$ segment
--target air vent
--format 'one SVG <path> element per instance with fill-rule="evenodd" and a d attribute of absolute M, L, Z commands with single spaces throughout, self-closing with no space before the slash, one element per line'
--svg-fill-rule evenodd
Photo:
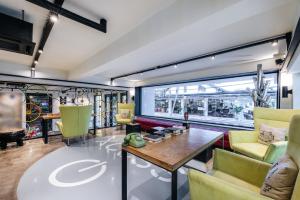
<path fill-rule="evenodd" d="M 10 16 L 2 13 L 0 13 L 0 49 L 13 52 L 29 55 L 33 55 L 35 44 L 32 40 L 32 36 L 33 24 Z"/>

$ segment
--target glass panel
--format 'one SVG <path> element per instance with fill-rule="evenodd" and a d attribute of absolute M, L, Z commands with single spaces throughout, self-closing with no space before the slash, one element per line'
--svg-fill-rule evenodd
<path fill-rule="evenodd" d="M 172 118 L 177 119 L 183 119 L 184 112 L 189 112 L 189 120 L 214 123 L 229 125 L 249 127 L 253 127 L 253 110 L 254 106 L 249 90 L 254 89 L 253 76 L 243 76 L 241 77 L 231 78 L 214 80 L 194 82 L 187 83 L 147 87 L 142 88 L 142 115 Z M 271 81 L 268 93 L 271 97 L 270 106 L 276 108 L 277 104 L 277 74 L 275 73 L 265 75 L 267 80 Z"/>

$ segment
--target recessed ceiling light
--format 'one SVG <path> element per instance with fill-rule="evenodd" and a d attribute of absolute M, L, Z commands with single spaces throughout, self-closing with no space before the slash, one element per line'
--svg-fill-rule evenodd
<path fill-rule="evenodd" d="M 37 59 L 36 61 L 35 59 L 34 64 L 37 65 L 38 63 Z"/>
<path fill-rule="evenodd" d="M 41 50 L 40 48 L 38 51 L 39 54 L 42 54 L 43 52 L 42 48 Z"/>
<path fill-rule="evenodd" d="M 215 56 L 211 56 L 211 59 L 214 60 L 215 58 Z"/>
<path fill-rule="evenodd" d="M 51 14 L 50 17 L 50 21 L 54 23 L 56 23 L 58 20 L 58 15 L 56 14 Z"/>
<path fill-rule="evenodd" d="M 141 76 L 143 76 L 143 73 L 140 73 Z"/>
<path fill-rule="evenodd" d="M 272 42 L 272 46 L 277 46 L 278 45 L 278 41 L 276 40 Z"/>
<path fill-rule="evenodd" d="M 175 70 L 177 68 L 179 67 L 176 65 L 174 65 Z"/>

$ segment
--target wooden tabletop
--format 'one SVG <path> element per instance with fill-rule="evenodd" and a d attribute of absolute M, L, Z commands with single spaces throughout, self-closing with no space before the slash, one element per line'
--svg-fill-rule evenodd
<path fill-rule="evenodd" d="M 57 119 L 61 118 L 60 113 L 51 113 L 47 114 L 40 117 L 44 120 Z"/>
<path fill-rule="evenodd" d="M 122 149 L 134 155 L 152 163 L 169 171 L 174 171 L 182 166 L 187 162 L 206 149 L 217 141 L 223 137 L 224 132 L 219 132 L 213 131 L 194 128 L 190 128 L 187 132 L 181 135 L 171 137 L 159 143 L 155 143 L 147 142 L 146 146 L 141 148 L 135 148 L 131 146 L 123 146 Z"/>

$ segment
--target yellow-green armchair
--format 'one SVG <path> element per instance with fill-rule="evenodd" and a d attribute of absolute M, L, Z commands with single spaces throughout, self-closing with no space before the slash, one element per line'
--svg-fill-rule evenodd
<path fill-rule="evenodd" d="M 255 131 L 229 131 L 229 138 L 231 147 L 234 151 L 250 157 L 252 158 L 270 163 L 274 162 L 281 156 L 285 153 L 287 146 L 287 141 L 275 142 L 269 145 L 262 144 L 258 142 L 259 130 L 261 124 L 265 124 L 273 127 L 282 128 L 288 128 L 291 120 L 292 116 L 296 114 L 300 114 L 300 110 L 286 109 L 280 109 L 262 108 L 256 107 L 258 108 L 254 108 L 254 119 Z"/>
<path fill-rule="evenodd" d="M 92 111 L 92 106 L 90 105 L 86 105 L 88 106 L 60 106 L 59 108 L 61 116 L 61 121 L 56 122 L 56 124 L 61 132 L 64 138 L 67 138 L 68 146 L 69 144 L 69 139 L 74 137 L 85 136 L 88 132 L 90 119 Z"/>
<path fill-rule="evenodd" d="M 133 122 L 134 117 L 134 113 L 135 105 L 132 103 L 124 104 L 126 103 L 118 103 L 118 112 L 115 116 L 116 122 L 118 125 L 122 125 L 127 124 Z M 121 116 L 124 115 L 125 113 L 125 116 Z"/>
<path fill-rule="evenodd" d="M 271 198 L 260 195 L 260 189 L 267 174 L 271 166 L 269 163 L 256 160 L 248 157 L 223 150 L 217 149 L 216 148 L 214 156 L 213 170 L 207 174 L 193 170 L 189 170 L 188 177 L 191 200 L 271 200 Z M 293 117 L 289 130 L 289 139 L 287 149 L 287 153 L 295 162 L 299 169 L 300 165 L 300 115 L 298 115 Z M 291 200 L 296 200 L 300 199 L 300 175 L 299 172 L 297 178 Z"/>

